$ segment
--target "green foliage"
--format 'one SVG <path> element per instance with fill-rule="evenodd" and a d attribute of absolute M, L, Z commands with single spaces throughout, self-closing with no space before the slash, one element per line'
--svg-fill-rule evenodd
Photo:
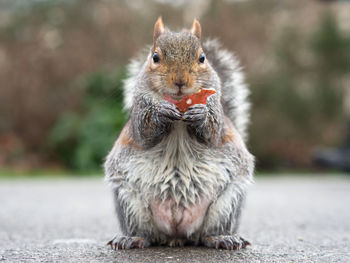
<path fill-rule="evenodd" d="M 81 170 L 91 170 L 100 169 L 104 158 L 113 144 L 126 119 L 126 115 L 122 108 L 122 80 L 125 76 L 125 71 L 121 70 L 117 74 L 107 73 L 96 73 L 89 77 L 81 84 L 83 89 L 82 108 L 83 110 L 79 113 L 73 110 L 65 113 L 58 119 L 51 133 L 50 139 L 50 143 L 54 151 L 66 165 L 70 168 Z"/>

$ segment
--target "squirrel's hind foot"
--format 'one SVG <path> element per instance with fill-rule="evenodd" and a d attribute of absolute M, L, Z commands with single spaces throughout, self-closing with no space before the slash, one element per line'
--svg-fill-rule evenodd
<path fill-rule="evenodd" d="M 106 244 L 109 245 L 110 245 L 112 249 L 118 250 L 119 249 L 124 249 L 143 248 L 147 247 L 151 244 L 146 239 L 139 237 L 119 236 L 117 235 L 111 240 Z"/>
<path fill-rule="evenodd" d="M 202 242 L 205 246 L 218 249 L 237 250 L 242 249 L 251 244 L 250 242 L 237 235 L 221 235 L 219 236 L 209 236 L 202 239 Z"/>
<path fill-rule="evenodd" d="M 184 240 L 180 239 L 175 239 L 177 238 L 173 239 L 168 242 L 168 246 L 171 247 L 184 247 L 185 243 Z"/>

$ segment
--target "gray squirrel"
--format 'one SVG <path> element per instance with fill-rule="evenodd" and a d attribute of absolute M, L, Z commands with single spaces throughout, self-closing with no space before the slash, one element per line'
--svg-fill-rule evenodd
<path fill-rule="evenodd" d="M 143 248 L 152 245 L 182 246 L 186 244 L 199 245 L 230 250 L 244 248 L 251 243 L 236 234 L 247 185 L 253 180 L 254 158 L 248 151 L 245 144 L 250 105 L 247 99 L 249 92 L 244 82 L 244 76 L 235 57 L 221 46 L 215 39 L 201 43 L 201 26 L 195 19 L 191 29 L 173 33 L 165 27 L 160 16 L 154 26 L 153 43 L 147 55 L 132 62 L 129 66 L 129 76 L 124 85 L 125 106 L 130 112 L 130 116 L 108 156 L 104 166 L 106 179 L 113 187 L 115 206 L 122 234 L 114 237 L 108 244 L 115 249 Z M 178 99 L 206 88 L 215 89 L 216 93 L 208 97 L 206 104 L 196 104 L 189 107 L 187 111 L 182 112 L 172 103 L 164 99 L 165 95 Z"/>

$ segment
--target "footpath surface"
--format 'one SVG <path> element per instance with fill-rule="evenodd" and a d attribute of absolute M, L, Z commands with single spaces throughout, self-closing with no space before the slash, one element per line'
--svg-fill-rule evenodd
<path fill-rule="evenodd" d="M 141 250 L 115 251 L 104 245 L 118 230 L 112 203 L 112 194 L 102 178 L 50 179 L 0 180 L 0 262 L 155 262 L 315 262 L 350 262 L 350 176 L 290 176 L 258 178 L 255 184 L 250 187 L 241 223 L 240 232 L 242 236 L 252 242 L 253 246 L 241 251 L 230 251 L 193 247 L 176 248 L 156 247 Z"/>

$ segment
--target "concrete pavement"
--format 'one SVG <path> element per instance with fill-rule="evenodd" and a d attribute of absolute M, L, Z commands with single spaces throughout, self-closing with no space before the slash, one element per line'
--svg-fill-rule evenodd
<path fill-rule="evenodd" d="M 231 251 L 217 250 L 200 247 L 170 248 L 164 247 L 156 247 L 140 250 L 115 251 L 104 245 L 118 231 L 112 204 L 111 191 L 101 178 L 50 179 L 0 180 L 0 261 L 11 262 L 207 262 L 350 262 L 350 177 L 332 176 L 285 176 L 283 177 L 264 177 L 256 179 L 256 184 L 250 187 L 240 229 L 240 234 L 254 244 L 250 248 L 240 251 Z"/>

